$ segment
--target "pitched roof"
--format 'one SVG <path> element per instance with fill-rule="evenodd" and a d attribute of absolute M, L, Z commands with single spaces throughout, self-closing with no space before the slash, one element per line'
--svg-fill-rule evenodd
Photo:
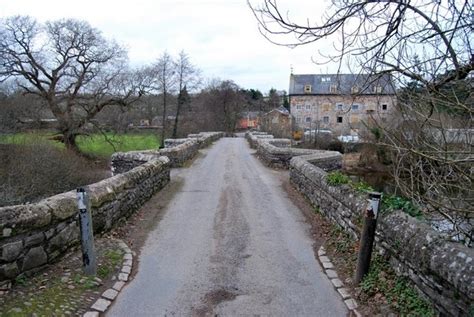
<path fill-rule="evenodd" d="M 288 116 L 290 114 L 288 110 L 285 107 L 281 106 L 280 107 L 273 109 L 263 115 L 266 116 L 273 112 L 277 112 L 282 115 Z"/>
<path fill-rule="evenodd" d="M 359 91 L 358 94 L 374 94 L 376 85 L 382 87 L 382 92 L 377 94 L 395 94 L 395 88 L 390 74 L 377 75 L 359 74 L 303 74 L 299 75 L 295 74 L 290 74 L 290 80 L 289 95 L 308 94 L 318 95 L 337 94 L 352 94 L 352 87 L 358 87 Z M 305 92 L 305 85 L 311 85 L 311 92 Z M 337 85 L 337 92 L 331 92 L 331 85 Z"/>

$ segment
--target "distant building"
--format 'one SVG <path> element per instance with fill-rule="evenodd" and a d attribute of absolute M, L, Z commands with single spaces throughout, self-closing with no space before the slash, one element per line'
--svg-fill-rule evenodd
<path fill-rule="evenodd" d="M 272 110 L 264 114 L 261 119 L 261 130 L 265 131 L 273 135 L 278 138 L 291 138 L 292 117 L 289 112 L 285 107 L 281 106 L 280 107 Z"/>
<path fill-rule="evenodd" d="M 378 77 L 364 74 L 334 74 L 322 75 L 318 74 L 300 75 L 291 74 L 289 88 L 290 110 L 295 119 L 295 126 L 300 129 L 328 129 L 336 134 L 343 135 L 356 134 L 368 123 L 372 120 L 384 122 L 392 111 L 396 102 L 394 86 L 390 75 L 386 74 Z"/>
<path fill-rule="evenodd" d="M 260 112 L 256 111 L 247 111 L 242 113 L 241 112 L 241 116 L 237 124 L 237 129 L 248 129 L 257 128 L 259 124 L 260 118 Z"/>

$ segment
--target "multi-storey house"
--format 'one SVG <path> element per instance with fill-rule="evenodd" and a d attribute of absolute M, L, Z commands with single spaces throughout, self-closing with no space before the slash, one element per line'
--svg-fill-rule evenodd
<path fill-rule="evenodd" d="M 295 120 L 295 126 L 299 129 L 328 129 L 338 135 L 356 134 L 366 127 L 372 125 L 374 120 L 382 124 L 388 120 L 388 116 L 394 109 L 396 100 L 395 95 L 395 88 L 390 75 L 372 76 L 361 74 L 328 74 L 324 75 L 316 74 L 301 75 L 291 74 L 289 90 L 290 110 Z"/>

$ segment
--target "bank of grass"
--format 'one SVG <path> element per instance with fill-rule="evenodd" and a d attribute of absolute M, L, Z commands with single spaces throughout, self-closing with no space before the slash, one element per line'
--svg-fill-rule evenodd
<path fill-rule="evenodd" d="M 148 133 L 130 133 L 122 134 L 106 133 L 105 135 L 99 134 L 81 135 L 77 137 L 77 143 L 80 150 L 84 153 L 104 158 L 108 157 L 115 152 L 123 152 L 135 150 L 142 150 L 155 149 L 159 147 L 159 138 L 156 134 Z M 59 148 L 64 148 L 63 144 L 53 139 L 56 134 L 52 132 L 36 131 L 38 132 L 21 133 L 0 135 L 0 144 L 33 144 L 39 141 L 47 142 Z"/>

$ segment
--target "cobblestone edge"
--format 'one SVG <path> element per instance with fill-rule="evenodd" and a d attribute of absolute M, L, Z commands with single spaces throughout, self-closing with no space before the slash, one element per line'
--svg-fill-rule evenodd
<path fill-rule="evenodd" d="M 328 277 L 334 287 L 341 297 L 349 311 L 352 312 L 352 316 L 360 317 L 364 316 L 357 310 L 358 304 L 354 298 L 351 295 L 347 288 L 345 288 L 343 282 L 339 278 L 337 273 L 334 269 L 334 265 L 329 258 L 324 247 L 325 246 L 321 246 L 317 253 L 318 259 L 325 273 Z"/>
<path fill-rule="evenodd" d="M 97 299 L 87 312 L 82 317 L 97 317 L 106 312 L 118 295 L 128 280 L 132 270 L 133 266 L 133 254 L 131 250 L 127 244 L 123 240 L 117 239 L 119 245 L 124 252 L 123 260 L 121 269 L 118 275 L 118 279 L 111 288 L 104 291 L 99 299 Z"/>

